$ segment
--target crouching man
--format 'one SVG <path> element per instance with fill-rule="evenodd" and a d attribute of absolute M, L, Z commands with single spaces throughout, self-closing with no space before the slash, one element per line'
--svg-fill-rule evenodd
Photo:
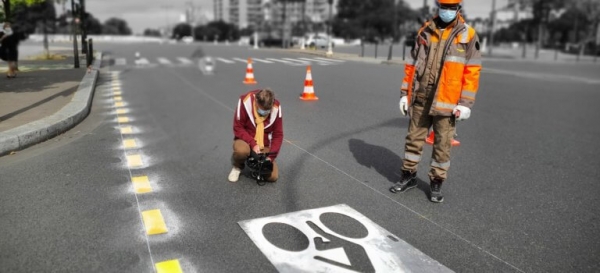
<path fill-rule="evenodd" d="M 264 153 L 269 153 L 266 159 L 272 162 L 273 168 L 270 176 L 266 177 L 266 181 L 271 182 L 276 182 L 278 178 L 278 167 L 275 161 L 280 149 L 283 139 L 283 125 L 281 107 L 279 101 L 274 98 L 274 93 L 269 89 L 263 89 L 261 90 L 254 90 L 240 96 L 234 115 L 233 128 L 234 136 L 232 162 L 233 167 L 228 177 L 229 182 L 237 182 L 247 159 L 252 151 L 257 154 Z"/>

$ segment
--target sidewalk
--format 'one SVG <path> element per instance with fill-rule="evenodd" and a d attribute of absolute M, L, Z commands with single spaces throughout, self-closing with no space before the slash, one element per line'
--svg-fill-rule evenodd
<path fill-rule="evenodd" d="M 51 60 L 44 60 L 40 58 L 30 58 L 42 56 L 41 52 L 32 56 L 20 56 L 19 71 L 16 78 L 11 79 L 5 78 L 6 62 L 0 62 L 0 116 L 0 156 L 16 151 L 46 140 L 64 132 L 80 122 L 88 113 L 94 86 L 98 75 L 99 61 L 94 63 L 95 69 L 87 74 L 85 55 L 80 60 L 80 68 L 74 69 L 74 59 L 71 51 L 63 49 L 56 49 L 49 52 L 58 58 Z M 101 57 L 101 54 L 97 54 L 97 59 Z"/>

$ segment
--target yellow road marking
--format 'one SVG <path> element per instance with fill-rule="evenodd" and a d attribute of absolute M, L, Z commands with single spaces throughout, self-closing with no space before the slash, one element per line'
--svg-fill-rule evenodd
<path fill-rule="evenodd" d="M 132 177 L 132 181 L 135 193 L 138 194 L 152 192 L 152 189 L 147 176 L 140 176 L 136 177 Z"/>
<path fill-rule="evenodd" d="M 122 92 L 120 91 L 114 91 L 113 94 L 115 96 L 121 96 L 122 94 Z"/>
<path fill-rule="evenodd" d="M 132 134 L 133 132 L 132 127 L 130 126 L 125 126 L 127 127 L 122 127 L 120 128 L 121 134 Z"/>
<path fill-rule="evenodd" d="M 129 122 L 129 118 L 127 117 L 119 116 L 117 119 L 118 123 L 127 123 Z"/>
<path fill-rule="evenodd" d="M 127 158 L 128 165 L 130 168 L 135 167 L 139 167 L 143 166 L 143 162 L 141 156 L 142 155 L 136 154 L 134 155 L 128 155 Z"/>
<path fill-rule="evenodd" d="M 123 145 L 125 149 L 130 149 L 135 148 L 137 147 L 137 143 L 136 143 L 135 139 L 127 139 L 123 140 Z"/>
<path fill-rule="evenodd" d="M 167 228 L 162 215 L 159 209 L 151 210 L 142 212 L 143 221 L 146 228 L 147 235 L 152 235 L 166 233 L 168 232 Z"/>
<path fill-rule="evenodd" d="M 122 97 L 120 96 L 115 96 L 114 99 L 116 101 L 122 101 Z"/>
<path fill-rule="evenodd" d="M 127 112 L 126 109 L 117 109 L 116 112 L 116 114 L 125 114 Z"/>
<path fill-rule="evenodd" d="M 124 105 L 124 103 L 122 102 L 115 102 L 115 107 L 123 107 Z"/>
<path fill-rule="evenodd" d="M 169 261 L 165 261 L 158 263 L 155 264 L 157 273 L 181 273 L 182 271 L 178 260 L 167 260 Z"/>

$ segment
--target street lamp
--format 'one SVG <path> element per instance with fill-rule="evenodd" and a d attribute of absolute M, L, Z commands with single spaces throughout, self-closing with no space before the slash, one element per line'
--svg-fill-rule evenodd
<path fill-rule="evenodd" d="M 393 43 L 395 42 L 397 35 L 397 30 L 398 26 L 397 21 L 398 1 L 399 0 L 393 0 L 394 2 L 394 6 L 393 13 L 394 11 L 393 18 L 392 38 L 392 40 L 390 43 L 388 55 L 388 61 L 392 59 L 393 49 Z"/>
<path fill-rule="evenodd" d="M 329 22 L 327 30 L 328 36 L 328 50 L 326 53 L 327 56 L 332 56 L 333 54 L 332 50 L 331 37 L 332 19 L 332 8 L 333 0 L 328 0 L 329 8 Z"/>
<path fill-rule="evenodd" d="M 75 8 L 75 0 L 71 0 L 71 4 L 72 22 L 71 21 L 73 36 L 73 40 L 74 60 L 74 68 L 79 68 L 80 66 L 79 61 L 78 48 L 77 41 L 76 24 L 76 20 L 77 16 Z"/>

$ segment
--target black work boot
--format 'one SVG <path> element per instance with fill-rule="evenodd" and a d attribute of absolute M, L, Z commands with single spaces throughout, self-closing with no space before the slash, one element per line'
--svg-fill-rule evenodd
<path fill-rule="evenodd" d="M 443 180 L 439 179 L 432 179 L 430 183 L 430 192 L 431 190 L 430 197 L 430 201 L 437 203 L 441 203 L 444 199 L 441 190 Z"/>
<path fill-rule="evenodd" d="M 402 170 L 402 176 L 399 182 L 398 182 L 393 186 L 389 189 L 392 193 L 396 193 L 400 192 L 401 193 L 406 191 L 417 186 L 418 184 L 417 180 L 415 179 L 416 177 L 416 172 L 411 173 L 410 171 L 406 171 Z"/>

